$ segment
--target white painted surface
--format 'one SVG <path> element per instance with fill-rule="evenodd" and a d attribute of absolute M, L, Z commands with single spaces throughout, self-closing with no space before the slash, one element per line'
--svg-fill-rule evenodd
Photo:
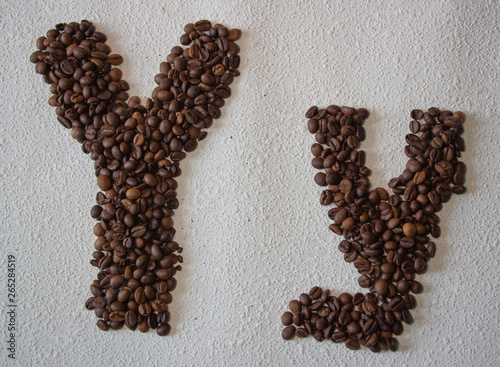
<path fill-rule="evenodd" d="M 161 366 L 174 363 L 180 366 L 424 366 L 499 366 L 499 197 L 499 32 L 499 1 L 240 1 L 149 1 L 147 6 L 141 1 L 1 1 L 0 99 L 1 121 L 0 140 L 1 280 L 6 274 L 6 252 L 18 256 L 18 366 Z M 171 306 L 173 333 L 166 338 L 124 330 L 104 333 L 95 328 L 96 317 L 83 308 L 97 269 L 88 264 L 93 248 L 92 220 L 89 214 L 97 191 L 92 162 L 56 121 L 54 109 L 47 105 L 49 90 L 28 60 L 37 38 L 57 23 L 89 19 L 108 35 L 111 48 L 126 58 L 122 68 L 133 93 L 146 98 L 154 87 L 153 77 L 172 46 L 177 45 L 184 24 L 204 18 L 242 29 L 240 78 L 233 84 L 233 93 L 205 141 L 183 162 L 180 183 L 181 205 L 175 216 L 177 239 L 184 247 L 184 264 Z M 464 160 L 468 167 L 465 195 L 453 197 L 441 214 L 443 231 L 428 273 L 421 277 L 426 292 L 419 295 L 414 324 L 400 337 L 401 351 L 375 355 L 366 349 L 355 352 L 329 342 L 318 343 L 313 339 L 282 341 L 280 318 L 289 300 L 317 284 L 340 291 L 359 291 L 355 269 L 344 261 L 336 248 L 340 238 L 328 231 L 327 209 L 318 204 L 321 189 L 314 184 L 309 148 L 314 138 L 306 132 L 304 113 L 310 105 L 326 106 L 331 103 L 369 108 L 371 115 L 366 124 L 367 140 L 361 145 L 367 152 L 374 186 L 384 186 L 392 176 L 400 173 L 406 160 L 402 151 L 411 109 L 434 106 L 466 112 Z M 6 311 L 3 305 L 1 321 L 1 365 L 13 365 L 6 358 Z M 2 306 L 7 291 L 2 285 Z"/>

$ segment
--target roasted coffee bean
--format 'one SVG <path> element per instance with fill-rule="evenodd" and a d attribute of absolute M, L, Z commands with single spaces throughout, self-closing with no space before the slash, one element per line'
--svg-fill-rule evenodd
<path fill-rule="evenodd" d="M 341 252 L 344 253 L 348 253 L 351 249 L 351 245 L 349 241 L 345 240 L 344 240 L 340 242 L 338 247 Z"/>
<path fill-rule="evenodd" d="M 352 320 L 351 314 L 349 312 L 343 311 L 339 314 L 338 319 L 338 321 L 341 325 L 345 325 L 346 326 L 350 324 Z"/>
<path fill-rule="evenodd" d="M 415 120 L 411 120 L 409 128 L 410 130 L 413 134 L 417 134 L 418 133 L 420 129 L 420 125 L 419 121 Z"/>
<path fill-rule="evenodd" d="M 316 321 L 315 325 L 316 329 L 320 330 L 324 330 L 328 326 L 328 322 L 326 318 L 322 317 L 321 317 Z"/>
<path fill-rule="evenodd" d="M 298 338 L 303 338 L 309 336 L 309 332 L 304 328 L 297 328 L 295 331 L 295 336 L 300 337 Z M 285 339 L 287 339 L 284 336 L 282 337 Z"/>
<path fill-rule="evenodd" d="M 111 321 L 119 322 L 124 321 L 125 317 L 125 312 L 123 311 L 114 311 L 110 313 L 109 317 Z"/>
<path fill-rule="evenodd" d="M 165 336 L 169 334 L 171 330 L 171 326 L 167 323 L 166 323 L 159 325 L 156 329 L 157 334 L 160 336 Z"/>
<path fill-rule="evenodd" d="M 321 295 L 323 291 L 320 287 L 315 286 L 309 291 L 309 295 L 312 300 L 316 300 L 316 299 L 320 298 Z"/>
<path fill-rule="evenodd" d="M 298 326 L 301 326 L 303 323 L 303 317 L 301 313 L 294 313 L 292 319 L 294 324 Z"/>
<path fill-rule="evenodd" d="M 228 40 L 233 42 L 238 40 L 240 39 L 242 34 L 240 30 L 238 29 L 230 29 L 227 38 Z"/>
<path fill-rule="evenodd" d="M 287 326 L 292 324 L 293 322 L 293 315 L 292 313 L 287 311 L 282 316 L 282 322 L 284 326 Z"/>
<path fill-rule="evenodd" d="M 294 326 L 288 326 L 282 330 L 282 337 L 283 339 L 288 340 L 292 339 L 295 335 L 296 329 Z"/>
<path fill-rule="evenodd" d="M 134 330 L 136 329 L 138 319 L 137 318 L 137 314 L 135 311 L 131 310 L 130 310 L 125 313 L 125 324 L 129 329 Z"/>
<path fill-rule="evenodd" d="M 300 303 L 304 306 L 310 306 L 312 302 L 311 303 L 311 299 L 309 295 L 305 293 L 304 293 L 300 295 L 299 299 Z"/>
<path fill-rule="evenodd" d="M 353 339 L 347 339 L 345 342 L 346 347 L 352 350 L 358 350 L 360 347 L 360 345 L 358 341 Z"/>
<path fill-rule="evenodd" d="M 332 199 L 332 192 L 329 190 L 325 190 L 321 193 L 320 200 L 320 204 L 323 205 L 328 205 L 331 203 Z"/>
<path fill-rule="evenodd" d="M 291 300 L 289 304 L 289 307 L 292 313 L 300 313 L 302 306 L 300 302 L 296 300 Z"/>
<path fill-rule="evenodd" d="M 98 328 L 104 331 L 108 331 L 109 329 L 109 325 L 103 320 L 98 320 L 97 324 Z"/>
<path fill-rule="evenodd" d="M 334 332 L 331 338 L 333 342 L 337 343 L 341 343 L 346 341 L 348 337 L 346 332 L 344 331 L 338 331 Z"/>

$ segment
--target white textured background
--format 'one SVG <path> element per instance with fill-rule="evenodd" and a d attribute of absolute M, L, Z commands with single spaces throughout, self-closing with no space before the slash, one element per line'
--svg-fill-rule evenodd
<path fill-rule="evenodd" d="M 499 173 L 500 5 L 498 1 L 288 1 L 180 1 L 121 1 L 0 1 L 0 176 L 1 328 L 0 365 L 13 365 L 6 357 L 6 254 L 17 255 L 18 306 L 17 364 L 21 366 L 159 366 L 174 363 L 180 366 L 405 366 L 499 366 Z M 184 24 L 204 18 L 242 29 L 240 78 L 232 85 L 233 93 L 205 141 L 183 163 L 179 194 L 182 203 L 174 218 L 185 261 L 171 307 L 173 332 L 166 338 L 126 330 L 104 333 L 95 328 L 96 316 L 83 308 L 97 270 L 89 265 L 94 239 L 90 212 L 97 190 L 92 161 L 82 153 L 79 145 L 56 121 L 54 110 L 46 104 L 50 92 L 29 61 L 36 39 L 57 23 L 89 19 L 108 35 L 110 47 L 126 58 L 122 68 L 133 93 L 146 98 L 154 87 L 153 77 L 172 46 L 178 45 Z M 309 106 L 334 104 L 368 108 L 372 112 L 366 124 L 367 140 L 361 145 L 367 152 L 374 186 L 385 186 L 389 179 L 401 172 L 406 161 L 403 150 L 410 109 L 436 107 L 466 112 L 464 160 L 468 167 L 465 196 L 454 196 L 442 213 L 442 236 L 437 242 L 437 254 L 422 279 L 426 291 L 417 297 L 418 307 L 413 313 L 415 321 L 400 338 L 400 352 L 375 355 L 366 349 L 355 352 L 330 342 L 319 343 L 312 339 L 282 341 L 280 317 L 290 300 L 316 284 L 339 291 L 359 291 L 356 273 L 336 248 L 340 238 L 328 231 L 327 209 L 318 204 L 321 189 L 314 184 L 309 148 L 314 138 L 306 131 L 304 113 Z"/>

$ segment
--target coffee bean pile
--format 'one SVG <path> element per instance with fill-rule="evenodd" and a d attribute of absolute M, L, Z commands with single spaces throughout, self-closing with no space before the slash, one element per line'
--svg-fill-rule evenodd
<path fill-rule="evenodd" d="M 321 205 L 336 204 L 327 214 L 332 221 L 330 228 L 333 232 L 344 237 L 338 246 L 347 262 L 352 262 L 360 274 L 358 282 L 361 287 L 369 289 L 369 293 L 341 294 L 337 297 L 315 286 L 309 293 L 301 294 L 299 300 L 291 300 L 288 311 L 282 315 L 283 330 L 282 337 L 287 340 L 311 335 L 317 340 L 331 339 L 335 342 L 344 342 L 349 349 L 359 349 L 362 344 L 374 352 L 385 350 L 397 350 L 398 344 L 394 336 L 403 333 L 403 324 L 411 324 L 413 320 L 410 310 L 416 306 L 415 294 L 423 292 L 423 286 L 415 277 L 427 271 L 427 263 L 435 254 L 435 244 L 430 237 L 439 238 L 441 231 L 437 214 L 453 194 L 465 193 L 464 182 L 466 167 L 459 159 L 464 148 L 463 131 L 464 113 L 431 108 L 426 112 L 415 110 L 411 111 L 410 134 L 406 135 L 405 153 L 409 159 L 402 174 L 389 181 L 392 195 L 382 188 L 370 189 L 369 176 L 371 172 L 365 165 L 366 152 L 358 149 L 360 142 L 365 139 L 364 121 L 368 116 L 368 110 L 331 105 L 325 109 L 310 107 L 306 114 L 308 131 L 316 136 L 316 142 L 311 149 L 313 155 L 312 166 L 320 171 L 314 177 L 316 183 L 325 188 L 320 197 Z"/>
<path fill-rule="evenodd" d="M 124 61 L 120 55 L 112 54 L 105 35 L 97 30 L 91 22 L 85 20 L 80 23 L 59 24 L 36 42 L 39 50 L 30 55 L 37 73 L 42 74 L 52 93 L 48 103 L 55 107 L 58 120 L 82 146 L 82 150 L 94 160 L 98 186 L 102 190 L 97 195 L 97 204 L 91 209 L 91 216 L 99 222 L 93 227 L 97 238 L 91 264 L 101 270 L 91 286 L 92 297 L 86 302 L 86 309 L 93 310 L 99 319 L 97 325 L 101 330 L 120 329 L 125 325 L 132 330 L 139 329 L 142 333 L 154 328 L 162 337 L 170 332 L 168 304 L 172 302 L 171 292 L 176 288 L 175 273 L 181 269 L 182 249 L 173 239 L 175 234 L 173 215 L 178 206 L 176 178 L 182 173 L 178 163 L 208 135 L 203 129 L 209 128 L 215 119 L 220 117 L 224 99 L 231 95 L 230 85 L 239 73 L 239 47 L 235 44 L 242 32 L 203 20 L 186 26 L 179 42 L 187 48 L 176 46 L 160 65 L 160 73 L 155 76 L 156 87 L 144 107 L 138 97 L 128 97 L 129 84 L 123 79 L 121 70 L 115 67 Z"/>

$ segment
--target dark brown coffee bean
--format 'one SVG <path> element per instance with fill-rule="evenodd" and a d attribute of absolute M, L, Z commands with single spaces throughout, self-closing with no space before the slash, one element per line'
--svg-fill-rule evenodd
<path fill-rule="evenodd" d="M 194 24 L 194 28 L 199 31 L 208 31 L 211 27 L 211 22 L 207 20 L 200 20 Z"/>
<path fill-rule="evenodd" d="M 293 322 L 296 326 L 301 326 L 303 323 L 303 317 L 301 313 L 294 313 L 292 318 Z"/>
<path fill-rule="evenodd" d="M 314 179 L 317 185 L 318 184 L 320 186 L 325 186 L 327 185 L 326 180 L 326 175 L 322 172 L 320 172 L 315 175 Z"/>
<path fill-rule="evenodd" d="M 109 325 L 103 320 L 98 320 L 97 324 L 98 328 L 104 331 L 108 331 L 109 329 Z"/>
<path fill-rule="evenodd" d="M 315 286 L 309 291 L 309 295 L 312 300 L 316 300 L 316 299 L 320 298 L 321 295 L 323 291 L 320 287 Z"/>
<path fill-rule="evenodd" d="M 159 325 L 156 329 L 157 335 L 161 336 L 165 336 L 169 334 L 171 330 L 171 326 L 167 323 L 166 323 Z"/>
<path fill-rule="evenodd" d="M 137 314 L 135 311 L 131 310 L 130 310 L 126 312 L 124 317 L 125 325 L 130 329 L 134 331 L 137 325 Z"/>
<path fill-rule="evenodd" d="M 135 301 L 139 304 L 146 302 L 146 296 L 142 287 L 140 287 L 136 289 L 134 295 Z"/>
<path fill-rule="evenodd" d="M 317 113 L 318 111 L 318 107 L 314 106 L 308 109 L 305 116 L 306 118 L 310 118 L 314 117 Z"/>
<path fill-rule="evenodd" d="M 418 109 L 413 109 L 410 114 L 411 118 L 415 119 L 420 120 L 423 118 L 424 112 L 422 110 Z"/>
<path fill-rule="evenodd" d="M 304 293 L 300 295 L 299 299 L 300 303 L 304 306 L 310 306 L 312 302 L 311 303 L 311 299 L 309 295 L 305 293 Z"/>
<path fill-rule="evenodd" d="M 352 320 L 351 315 L 349 312 L 343 311 L 339 314 L 338 319 L 339 323 L 346 326 L 350 324 Z"/>
<path fill-rule="evenodd" d="M 343 253 L 347 253 L 351 250 L 351 246 L 350 242 L 344 240 L 340 242 L 339 246 L 338 246 L 340 251 Z"/>
<path fill-rule="evenodd" d="M 284 326 L 288 326 L 292 324 L 293 322 L 293 314 L 291 312 L 287 311 L 282 316 L 282 323 Z"/>
<path fill-rule="evenodd" d="M 295 331 L 295 336 L 299 337 L 300 338 L 304 338 L 308 336 L 309 336 L 309 332 L 304 328 L 297 328 Z M 282 337 L 285 339 L 287 339 L 284 336 Z"/>
<path fill-rule="evenodd" d="M 316 321 L 315 325 L 316 329 L 321 330 L 325 330 L 328 325 L 329 324 L 325 317 L 321 317 Z"/>
<path fill-rule="evenodd" d="M 358 254 L 356 250 L 352 249 L 350 251 L 344 254 L 344 260 L 347 262 L 352 262 L 357 258 Z"/>
<path fill-rule="evenodd" d="M 387 281 L 381 279 L 374 283 L 374 290 L 377 294 L 382 295 L 382 296 L 386 294 L 389 288 Z"/>
<path fill-rule="evenodd" d="M 420 123 L 416 120 L 412 120 L 410 123 L 409 127 L 410 131 L 414 134 L 417 134 L 419 132 L 420 128 Z"/>
<path fill-rule="evenodd" d="M 291 300 L 289 304 L 289 308 L 292 313 L 300 313 L 302 305 L 301 304 L 298 300 Z"/>
<path fill-rule="evenodd" d="M 358 278 L 358 284 L 363 288 L 369 288 L 372 284 L 371 278 L 366 275 L 363 275 Z"/>
<path fill-rule="evenodd" d="M 109 177 L 108 176 L 100 175 L 98 178 L 97 183 L 100 189 L 104 191 L 108 190 L 111 186 L 111 181 Z"/>
<path fill-rule="evenodd" d="M 423 292 L 423 287 L 421 283 L 417 281 L 412 281 L 410 285 L 410 289 L 413 293 L 418 294 Z"/>
<path fill-rule="evenodd" d="M 318 311 L 322 306 L 323 302 L 319 301 L 316 301 L 311 304 L 310 309 L 313 311 Z"/>
<path fill-rule="evenodd" d="M 420 256 L 415 259 L 414 268 L 416 272 L 416 273 L 421 274 L 426 268 L 426 263 L 424 259 L 424 258 L 420 257 Z"/>
<path fill-rule="evenodd" d="M 400 311 L 405 308 L 404 301 L 399 297 L 395 297 L 389 304 L 389 306 L 392 311 Z"/>
<path fill-rule="evenodd" d="M 109 317 L 111 321 L 118 322 L 124 321 L 125 317 L 125 312 L 123 311 L 114 311 L 110 313 Z"/>
<path fill-rule="evenodd" d="M 400 245 L 405 248 L 410 248 L 414 246 L 415 244 L 415 242 L 413 238 L 407 237 L 405 237 L 400 240 Z"/>
<path fill-rule="evenodd" d="M 332 200 L 332 194 L 330 190 L 325 190 L 321 193 L 320 200 L 320 204 L 325 206 L 330 204 Z"/>
<path fill-rule="evenodd" d="M 466 192 L 466 188 L 462 185 L 455 185 L 454 187 L 453 185 L 452 192 L 459 195 L 460 195 Z"/>
<path fill-rule="evenodd" d="M 293 326 L 289 326 L 285 328 L 284 328 L 282 332 L 282 338 L 286 340 L 290 340 L 295 336 L 296 328 Z"/>
<path fill-rule="evenodd" d="M 331 338 L 333 342 L 338 343 L 344 342 L 346 341 L 348 337 L 346 332 L 344 331 L 338 331 L 334 332 Z"/>
<path fill-rule="evenodd" d="M 346 347 L 352 350 L 358 350 L 360 347 L 360 345 L 358 341 L 353 339 L 347 339 L 345 342 Z"/>

